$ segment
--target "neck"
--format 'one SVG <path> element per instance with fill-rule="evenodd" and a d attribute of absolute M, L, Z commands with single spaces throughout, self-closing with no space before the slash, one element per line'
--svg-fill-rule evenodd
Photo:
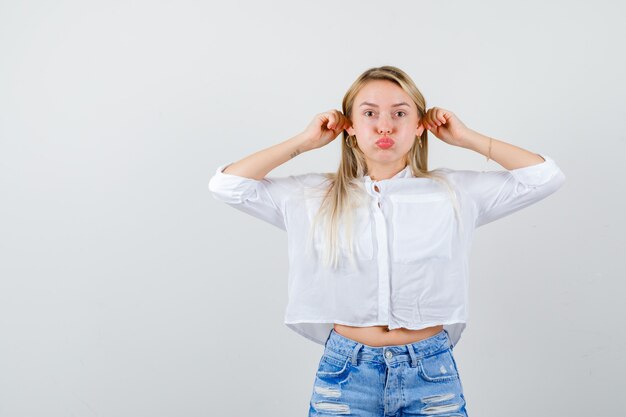
<path fill-rule="evenodd" d="M 368 174 L 371 179 L 377 181 L 381 180 L 390 179 L 401 171 L 406 167 L 406 164 L 400 161 L 391 165 L 378 165 L 368 166 Z"/>

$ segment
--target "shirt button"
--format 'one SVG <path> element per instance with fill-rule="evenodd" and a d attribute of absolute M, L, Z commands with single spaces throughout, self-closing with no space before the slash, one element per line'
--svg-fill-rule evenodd
<path fill-rule="evenodd" d="M 386 351 L 385 353 L 385 357 L 388 359 L 390 359 L 393 355 L 391 351 Z"/>

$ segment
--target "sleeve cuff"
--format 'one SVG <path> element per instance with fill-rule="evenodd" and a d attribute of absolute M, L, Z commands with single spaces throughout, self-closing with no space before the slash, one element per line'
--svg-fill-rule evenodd
<path fill-rule="evenodd" d="M 254 186 L 258 181 L 254 179 L 222 172 L 227 167 L 234 162 L 229 162 L 218 166 L 213 177 L 209 181 L 208 187 L 216 199 L 229 203 L 240 203 L 245 199 L 247 195 L 254 191 Z"/>
<path fill-rule="evenodd" d="M 544 161 L 530 166 L 514 169 L 508 171 L 521 183 L 530 186 L 539 186 L 548 182 L 556 175 L 560 172 L 560 169 L 555 162 L 550 156 L 543 154 L 537 153 L 546 160 Z"/>

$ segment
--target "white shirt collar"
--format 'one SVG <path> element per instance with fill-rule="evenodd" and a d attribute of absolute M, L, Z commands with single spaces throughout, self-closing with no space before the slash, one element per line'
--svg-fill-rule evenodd
<path fill-rule="evenodd" d="M 412 178 L 413 176 L 410 165 L 407 164 L 404 168 L 392 177 L 389 179 L 404 178 Z M 369 175 L 365 175 L 364 178 L 367 181 L 371 182 L 373 181 Z"/>

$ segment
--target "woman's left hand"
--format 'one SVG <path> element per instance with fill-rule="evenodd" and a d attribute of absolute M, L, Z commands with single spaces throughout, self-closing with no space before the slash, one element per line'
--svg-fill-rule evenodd
<path fill-rule="evenodd" d="M 466 139 L 471 130 L 465 126 L 461 120 L 456 115 L 450 111 L 439 107 L 432 107 L 426 111 L 425 115 L 420 122 L 427 129 L 431 132 L 438 138 L 448 144 L 456 146 L 464 147 Z"/>

